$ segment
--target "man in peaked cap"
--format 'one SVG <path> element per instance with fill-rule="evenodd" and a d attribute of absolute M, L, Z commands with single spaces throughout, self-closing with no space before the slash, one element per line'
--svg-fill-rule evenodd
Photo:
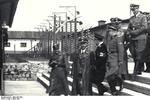
<path fill-rule="evenodd" d="M 89 57 L 85 57 L 87 56 L 86 50 L 88 41 L 86 37 L 82 36 L 78 38 L 78 50 L 80 51 L 72 53 L 70 59 L 70 61 L 73 61 L 73 65 L 72 63 L 73 69 L 74 67 L 72 74 L 73 72 L 73 84 L 72 95 L 86 95 L 85 91 L 84 90 L 86 89 L 83 89 L 83 71 L 86 66 L 85 66 L 87 61 L 85 60 Z"/>
<path fill-rule="evenodd" d="M 105 91 L 106 92 L 108 90 L 102 83 L 104 80 L 105 75 L 106 71 L 106 66 L 107 56 L 107 52 L 106 45 L 104 43 L 104 36 L 102 36 L 98 34 L 95 33 L 96 46 L 97 46 L 95 51 L 91 52 L 90 55 L 91 63 L 90 61 L 91 66 L 90 73 L 90 84 L 91 82 L 90 90 L 92 90 L 92 83 L 96 85 L 98 88 L 99 95 L 103 95 Z M 92 92 L 91 93 L 92 95 Z"/>
<path fill-rule="evenodd" d="M 130 10 L 132 11 L 133 15 L 133 17 L 132 15 L 129 21 L 128 29 L 127 29 L 129 33 L 131 36 L 130 46 L 129 49 L 133 57 L 135 64 L 133 76 L 133 80 L 135 80 L 134 76 L 138 74 L 142 74 L 141 73 L 144 69 L 144 55 L 143 57 L 145 47 L 146 45 L 146 32 L 142 31 L 145 29 L 147 29 L 147 17 L 143 14 L 142 13 L 139 9 L 139 5 L 133 4 L 130 5 Z"/>
<path fill-rule="evenodd" d="M 88 48 L 88 41 L 87 37 L 83 36 L 80 36 L 78 42 L 79 42 L 78 46 L 79 44 L 79 52 L 74 55 L 78 56 L 76 58 L 78 59 L 74 60 L 76 59 L 71 60 L 74 62 L 77 62 L 77 66 L 75 66 L 77 69 L 77 74 L 76 78 L 74 75 L 74 80 L 75 78 L 74 82 L 76 82 L 76 86 L 74 86 L 75 90 L 76 90 L 76 94 L 83 95 L 89 95 L 89 91 L 88 87 L 89 83 L 89 72 L 90 64 L 89 64 L 90 62 Z"/>
<path fill-rule="evenodd" d="M 108 55 L 107 64 L 108 69 L 105 76 L 107 80 L 110 87 L 111 93 L 113 95 L 119 95 L 119 94 L 122 89 L 122 80 L 121 76 L 122 72 L 121 71 L 123 70 L 120 70 L 122 67 L 124 60 L 124 47 L 123 43 L 122 38 L 118 33 L 120 33 L 120 27 L 119 25 L 121 20 L 120 19 L 116 17 L 117 18 L 111 18 L 111 24 L 112 25 L 108 26 L 108 33 L 106 37 L 106 43 Z M 119 85 L 120 87 L 120 89 L 118 90 L 116 89 L 116 85 Z"/>
<path fill-rule="evenodd" d="M 67 76 L 67 72 L 65 63 L 64 56 L 59 50 L 59 46 L 58 44 L 54 44 L 53 49 L 53 53 L 50 58 L 49 61 L 49 65 L 52 69 L 50 75 L 50 80 L 49 78 L 50 85 L 47 90 L 48 93 L 49 91 L 49 95 L 57 96 L 62 95 L 69 95 L 70 93 L 69 86 L 68 88 Z"/>

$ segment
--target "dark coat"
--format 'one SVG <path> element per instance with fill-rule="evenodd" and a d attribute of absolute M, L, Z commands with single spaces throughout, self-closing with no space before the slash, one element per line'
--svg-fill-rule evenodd
<path fill-rule="evenodd" d="M 96 83 L 101 83 L 104 79 L 104 78 L 106 71 L 106 67 L 107 55 L 107 51 L 106 46 L 103 42 L 100 47 L 97 47 L 95 52 L 91 52 L 90 54 L 91 64 L 92 67 L 91 68 L 90 78 L 91 82 Z"/>
<path fill-rule="evenodd" d="M 69 90 L 67 78 L 67 72 L 64 59 L 64 55 L 61 54 L 61 52 L 54 52 L 51 57 L 50 61 L 49 62 L 49 66 L 53 67 L 52 68 L 52 70 L 50 74 L 50 86 L 48 90 L 49 90 L 49 95 L 67 95 L 69 94 Z"/>
<path fill-rule="evenodd" d="M 69 89 L 68 85 L 67 76 L 65 72 L 65 69 L 62 67 L 55 67 L 57 68 L 53 68 L 51 72 L 50 80 L 49 95 L 69 95 Z"/>

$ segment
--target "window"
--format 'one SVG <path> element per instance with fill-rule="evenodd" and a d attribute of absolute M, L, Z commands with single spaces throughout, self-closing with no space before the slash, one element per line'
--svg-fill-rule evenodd
<path fill-rule="evenodd" d="M 10 47 L 10 42 L 7 42 L 5 45 L 5 47 Z"/>
<path fill-rule="evenodd" d="M 21 43 L 21 47 L 26 47 L 27 45 L 27 43 Z"/>

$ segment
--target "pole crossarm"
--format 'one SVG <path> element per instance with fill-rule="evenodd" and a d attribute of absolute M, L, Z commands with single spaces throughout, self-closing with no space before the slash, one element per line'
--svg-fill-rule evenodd
<path fill-rule="evenodd" d="M 61 25 L 55 32 L 56 35 L 60 30 L 68 21 L 66 21 L 62 24 Z M 75 19 L 75 18 L 71 20 L 70 21 L 76 20 Z M 81 16 L 77 17 L 77 18 L 81 18 L 79 17 Z"/>
<path fill-rule="evenodd" d="M 71 7 L 75 8 L 76 11 L 76 6 L 58 6 L 61 8 L 66 8 L 69 13 L 73 16 L 75 15 L 67 8 L 73 8 Z"/>

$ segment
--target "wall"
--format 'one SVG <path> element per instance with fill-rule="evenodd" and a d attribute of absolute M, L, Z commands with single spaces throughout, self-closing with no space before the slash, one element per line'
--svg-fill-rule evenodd
<path fill-rule="evenodd" d="M 30 49 L 32 48 L 30 47 L 34 47 L 38 42 L 39 44 L 39 40 L 23 39 L 9 39 L 8 42 L 10 43 L 10 47 L 5 47 L 5 52 L 8 53 L 12 53 L 16 52 L 17 53 L 27 51 Z M 21 43 L 26 43 L 26 47 L 21 47 Z"/>

